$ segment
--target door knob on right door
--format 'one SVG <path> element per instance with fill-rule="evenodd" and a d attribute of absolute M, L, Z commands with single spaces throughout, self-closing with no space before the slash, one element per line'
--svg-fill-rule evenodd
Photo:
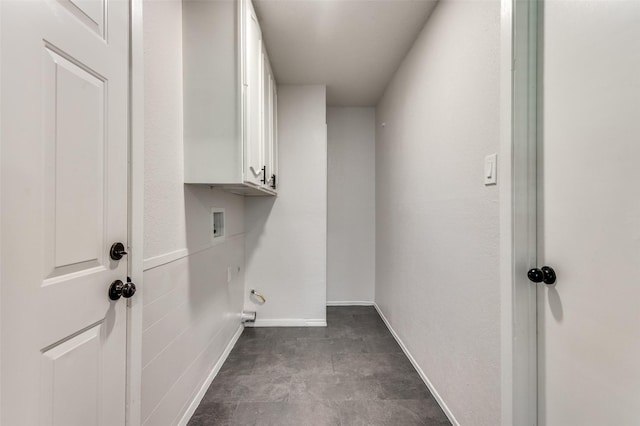
<path fill-rule="evenodd" d="M 543 282 L 548 285 L 552 285 L 556 283 L 556 274 L 553 268 L 544 265 L 541 269 L 536 268 L 530 269 L 527 274 L 529 280 L 535 283 Z"/>

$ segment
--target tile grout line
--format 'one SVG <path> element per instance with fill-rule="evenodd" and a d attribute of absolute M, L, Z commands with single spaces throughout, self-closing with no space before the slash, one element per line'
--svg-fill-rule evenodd
<path fill-rule="evenodd" d="M 238 409 L 240 402 L 236 402 L 233 411 L 232 416 L 231 414 L 229 421 L 230 419 L 229 425 L 231 425 L 233 424 L 233 420 Z"/>

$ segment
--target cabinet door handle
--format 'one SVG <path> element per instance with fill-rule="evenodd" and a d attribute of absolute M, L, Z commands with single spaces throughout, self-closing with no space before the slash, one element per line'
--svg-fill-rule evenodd
<path fill-rule="evenodd" d="M 263 173 L 264 168 L 259 171 L 255 171 L 257 170 L 252 166 L 250 166 L 250 169 L 253 174 L 257 177 L 258 176 L 262 173 Z"/>
<path fill-rule="evenodd" d="M 262 169 L 262 176 L 263 176 L 261 180 L 262 184 L 266 185 L 267 184 L 267 180 L 266 175 L 267 175 L 266 170 L 266 164 Z"/>
<path fill-rule="evenodd" d="M 274 189 L 276 189 L 276 176 L 274 173 L 271 178 L 271 187 Z"/>

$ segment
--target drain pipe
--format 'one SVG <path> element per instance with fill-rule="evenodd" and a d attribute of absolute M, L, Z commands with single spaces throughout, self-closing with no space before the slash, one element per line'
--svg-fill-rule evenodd
<path fill-rule="evenodd" d="M 244 323 L 251 323 L 255 322 L 256 318 L 256 311 L 242 311 L 241 316 L 241 322 Z"/>

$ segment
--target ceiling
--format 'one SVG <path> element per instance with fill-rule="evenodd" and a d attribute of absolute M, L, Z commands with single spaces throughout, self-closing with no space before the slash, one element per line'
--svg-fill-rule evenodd
<path fill-rule="evenodd" d="M 436 4 L 435 0 L 252 0 L 260 23 L 273 71 L 279 84 L 327 84 L 327 105 L 332 106 L 375 106 L 386 86 L 416 38 Z"/>

